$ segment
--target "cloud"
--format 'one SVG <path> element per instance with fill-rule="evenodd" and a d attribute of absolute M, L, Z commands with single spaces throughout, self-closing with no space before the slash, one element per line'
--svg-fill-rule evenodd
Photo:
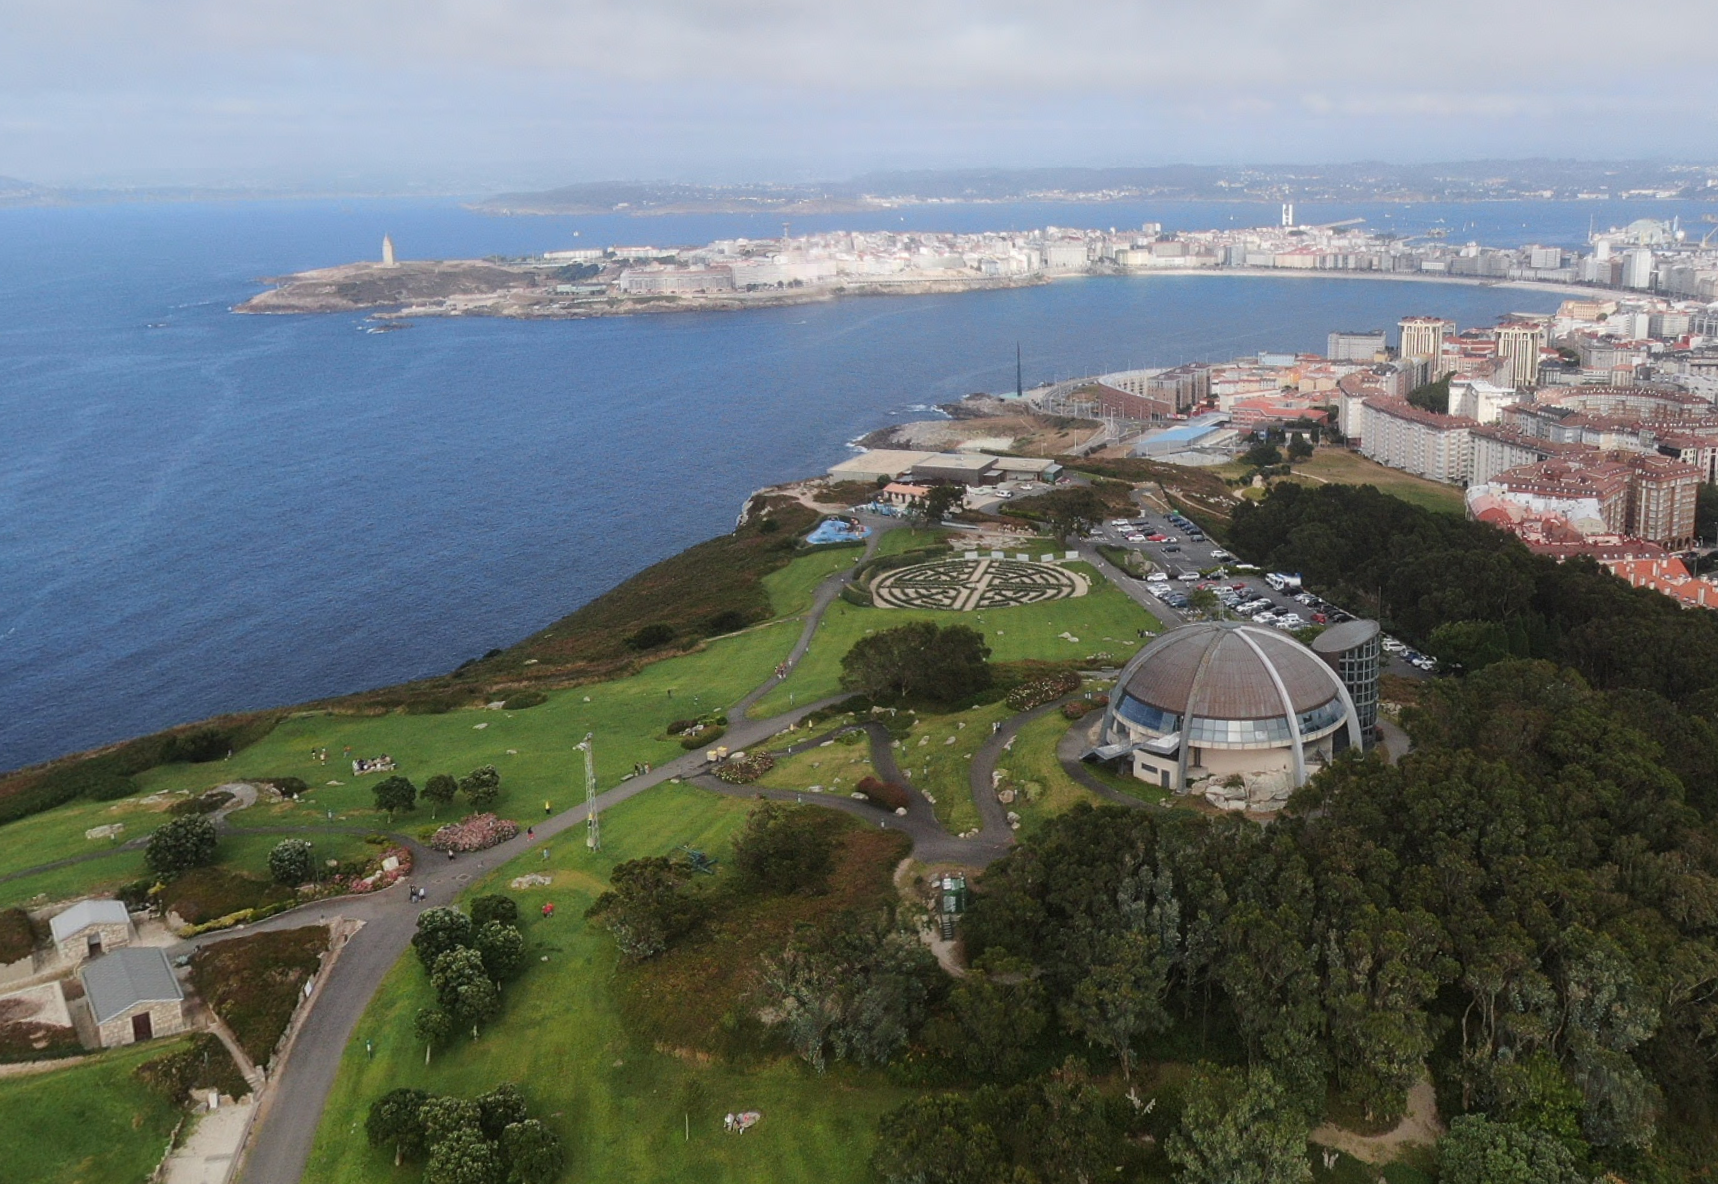
<path fill-rule="evenodd" d="M 531 135 L 588 147 L 632 166 L 671 170 L 770 138 L 808 166 L 833 167 L 846 155 L 971 159 L 979 151 L 1002 163 L 1145 161 L 1144 152 L 1213 160 L 1260 152 L 1331 158 L 1489 152 L 1530 130 L 1543 152 L 1585 147 L 1586 155 L 1690 154 L 1699 148 L 1678 139 L 1688 114 L 1718 109 L 1718 82 L 1706 61 L 1718 13 L 1706 0 L 1643 0 L 1624 11 L 1592 0 L 1455 0 L 1431 6 L 1379 5 L 1373 0 L 1091 0 L 1076 6 L 1039 0 L 262 0 L 0 0 L 1 172 L 24 170 L 14 157 L 53 162 L 52 128 L 62 131 L 61 161 L 265 157 L 271 143 L 327 138 L 329 160 L 350 155 L 354 117 L 406 156 L 531 151 Z M 1616 44 L 1659 31 L 1635 57 Z"/>

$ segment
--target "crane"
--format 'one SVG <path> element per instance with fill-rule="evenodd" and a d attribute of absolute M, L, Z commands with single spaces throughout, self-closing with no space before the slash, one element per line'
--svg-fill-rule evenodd
<path fill-rule="evenodd" d="M 1714 237 L 1718 235 L 1718 226 L 1715 226 L 1713 230 L 1707 232 L 1703 237 L 1701 241 L 1701 249 L 1705 249 Z M 1702 216 L 1702 222 L 1709 223 L 1718 223 L 1718 215 L 1707 214 Z"/>
<path fill-rule="evenodd" d="M 596 802 L 597 791 L 594 764 L 594 751 L 593 734 L 587 733 L 586 737 L 577 747 L 583 750 L 584 754 L 587 818 L 587 848 L 593 852 L 601 849 L 600 820 Z"/>

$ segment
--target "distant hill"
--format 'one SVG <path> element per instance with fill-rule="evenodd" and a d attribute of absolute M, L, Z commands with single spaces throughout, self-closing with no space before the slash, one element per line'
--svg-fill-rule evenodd
<path fill-rule="evenodd" d="M 472 208 L 494 213 L 549 214 L 744 212 L 828 212 L 921 202 L 1074 201 L 1138 199 L 1294 201 L 1463 200 L 1645 196 L 1718 200 L 1718 164 L 1659 162 L 1598 162 L 1528 159 L 1398 165 L 1379 162 L 1308 165 L 1277 164 L 1232 166 L 1181 165 L 1101 168 L 991 168 L 871 172 L 840 181 L 738 185 L 706 185 L 672 182 L 609 181 L 577 184 L 539 192 L 502 194 L 473 204 Z"/>

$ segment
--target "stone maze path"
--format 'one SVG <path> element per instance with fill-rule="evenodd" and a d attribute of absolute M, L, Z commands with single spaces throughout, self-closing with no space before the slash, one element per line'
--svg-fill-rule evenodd
<path fill-rule="evenodd" d="M 1082 575 L 1045 562 L 993 556 L 942 560 L 905 567 L 882 575 L 872 585 L 872 601 L 882 607 L 967 611 L 1043 603 L 1087 594 L 1088 584 Z"/>

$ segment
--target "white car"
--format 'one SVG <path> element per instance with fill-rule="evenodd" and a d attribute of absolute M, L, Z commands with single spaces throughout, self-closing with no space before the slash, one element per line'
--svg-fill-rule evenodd
<path fill-rule="evenodd" d="M 1211 559 L 1222 560 L 1226 560 L 1232 557 L 1224 548 L 1214 548 L 1209 552 Z"/>
<path fill-rule="evenodd" d="M 1166 573 L 1160 572 L 1155 572 L 1147 577 L 1148 582 L 1153 583 L 1167 583 L 1170 577 Z"/>

